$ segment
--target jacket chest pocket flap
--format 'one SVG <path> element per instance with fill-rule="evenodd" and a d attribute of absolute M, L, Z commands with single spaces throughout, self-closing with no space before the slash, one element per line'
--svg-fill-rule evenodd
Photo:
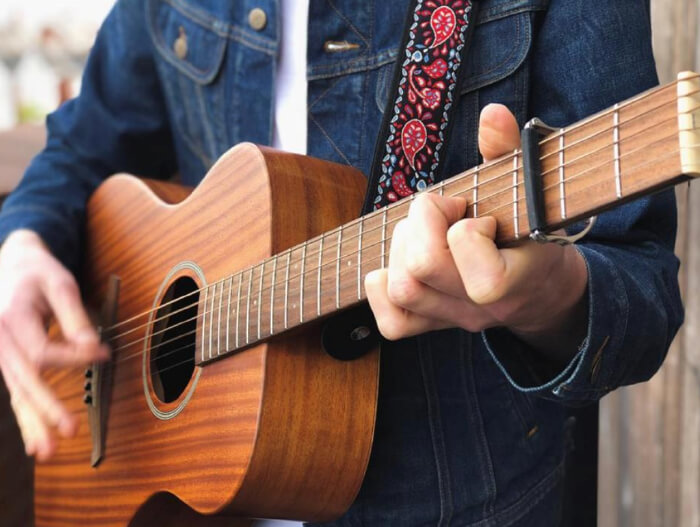
<path fill-rule="evenodd" d="M 227 27 L 225 23 L 202 11 L 183 2 L 150 0 L 146 4 L 148 25 L 152 40 L 157 52 L 156 61 L 164 92 L 179 135 L 205 165 L 209 165 L 216 159 L 217 151 L 216 139 L 210 125 L 211 115 L 223 103 L 223 83 L 218 82 L 228 44 Z"/>

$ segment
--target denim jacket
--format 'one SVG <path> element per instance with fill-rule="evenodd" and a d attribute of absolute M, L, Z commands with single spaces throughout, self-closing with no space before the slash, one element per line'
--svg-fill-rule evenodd
<path fill-rule="evenodd" d="M 334 525 L 457 525 L 461 526 L 556 525 L 565 448 L 565 407 L 593 402 L 617 386 L 646 380 L 657 370 L 683 317 L 677 281 L 678 263 L 673 253 L 676 224 L 673 192 L 664 192 L 607 212 L 578 247 L 588 266 L 588 335 L 568 365 L 552 365 L 501 328 L 474 335 L 454 328 L 384 345 L 375 444 L 364 483 L 353 507 Z M 178 172 L 184 184 L 196 185 L 219 155 L 241 140 L 269 144 L 272 138 L 273 96 L 281 24 L 278 0 L 119 0 L 101 29 L 88 62 L 80 96 L 48 117 L 48 142 L 0 213 L 0 239 L 18 227 L 30 228 L 40 233 L 57 256 L 75 271 L 78 267 L 85 201 L 107 175 L 121 171 L 159 179 Z M 454 174 L 478 163 L 477 124 L 480 109 L 490 102 L 505 103 L 522 124 L 534 115 L 559 128 L 651 87 L 657 82 L 650 44 L 649 8 L 645 0 L 586 1 L 577 0 L 482 0 L 447 156 L 445 174 Z M 308 47 L 308 155 L 352 165 L 368 174 L 404 22 L 407 0 L 310 0 Z M 267 14 L 262 29 L 251 28 L 247 15 L 255 7 Z M 342 52 L 327 52 L 323 45 L 329 40 L 358 44 Z M 186 54 L 177 51 L 177 38 L 186 38 Z"/>

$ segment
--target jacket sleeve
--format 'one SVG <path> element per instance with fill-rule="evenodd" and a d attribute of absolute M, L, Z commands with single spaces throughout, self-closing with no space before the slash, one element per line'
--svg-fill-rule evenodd
<path fill-rule="evenodd" d="M 81 234 L 87 200 L 96 187 L 109 175 L 119 172 L 127 172 L 153 178 L 167 177 L 175 172 L 175 159 L 164 100 L 160 90 L 152 53 L 152 46 L 144 18 L 144 2 L 140 0 L 119 0 L 103 24 L 88 59 L 79 96 L 63 105 L 47 119 L 47 143 L 44 149 L 31 163 L 18 187 L 5 202 L 0 217 L 0 241 L 15 229 L 25 228 L 36 231 L 59 259 L 72 270 L 76 272 L 81 252 Z"/>
<path fill-rule="evenodd" d="M 629 204 L 601 215 L 594 230 L 576 246 L 584 258 L 588 269 L 588 334 L 569 363 L 563 367 L 552 364 L 504 329 L 486 330 L 482 335 L 487 348 L 500 369 L 517 389 L 572 404 L 580 404 L 598 399 L 614 388 L 648 379 L 658 370 L 683 319 L 683 313 L 677 276 L 679 264 L 673 253 L 676 229 L 675 193 L 671 190 Z M 563 0 L 552 4 L 541 22 L 531 57 L 531 113 L 556 126 L 567 125 L 643 91 L 657 83 L 652 53 L 647 3 L 643 0 L 623 0 L 619 2 L 603 3 Z M 567 29 L 567 10 L 578 9 L 577 19 L 588 21 L 581 27 Z"/>

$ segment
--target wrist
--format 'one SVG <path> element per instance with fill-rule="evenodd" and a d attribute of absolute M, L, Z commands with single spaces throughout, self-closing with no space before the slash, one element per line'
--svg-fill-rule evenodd
<path fill-rule="evenodd" d="M 542 312 L 540 319 L 528 324 L 513 326 L 508 329 L 520 339 L 551 358 L 569 360 L 576 352 L 586 336 L 588 316 L 588 272 L 584 258 L 574 246 L 567 246 L 562 249 L 561 263 L 550 270 L 550 277 L 545 281 L 546 295 L 542 305 L 547 306 Z"/>
<path fill-rule="evenodd" d="M 46 248 L 46 245 L 41 237 L 35 231 L 28 229 L 18 229 L 11 232 L 6 238 L 2 245 L 3 246 L 18 244 L 24 245 L 28 244 L 41 246 L 42 248 Z"/>

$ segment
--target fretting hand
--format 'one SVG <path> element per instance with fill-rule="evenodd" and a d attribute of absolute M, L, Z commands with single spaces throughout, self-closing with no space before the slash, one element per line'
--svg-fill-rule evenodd
<path fill-rule="evenodd" d="M 506 327 L 521 338 L 544 351 L 559 355 L 562 347 L 574 351 L 585 334 L 585 294 L 587 283 L 587 270 L 583 258 L 574 247 L 526 242 L 515 248 L 500 249 L 495 245 L 496 221 L 492 216 L 465 220 L 467 201 L 460 197 L 442 197 L 433 193 L 420 193 L 412 203 L 407 217 L 396 224 L 392 238 L 388 268 L 368 273 L 365 283 L 367 296 L 381 332 L 386 338 L 393 340 L 433 330 L 458 327 L 474 332 L 497 326 Z M 503 105 L 489 105 L 482 112 L 479 131 L 479 148 L 486 161 L 511 152 L 520 145 L 520 134 L 515 118 Z"/>

